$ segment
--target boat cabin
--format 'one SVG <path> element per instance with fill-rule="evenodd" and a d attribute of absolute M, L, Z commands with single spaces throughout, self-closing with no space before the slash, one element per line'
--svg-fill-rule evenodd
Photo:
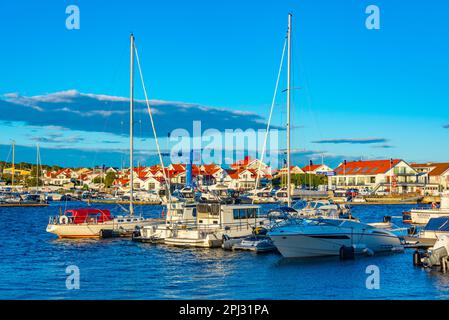
<path fill-rule="evenodd" d="M 256 219 L 257 219 L 259 206 L 255 205 L 243 205 L 239 204 L 231 205 L 224 205 L 217 203 L 199 203 L 197 206 L 197 223 L 204 226 L 209 225 L 217 225 L 224 226 L 222 225 L 245 224 L 253 224 Z"/>
<path fill-rule="evenodd" d="M 191 204 L 179 202 L 177 203 L 171 203 L 168 205 L 169 209 L 167 210 L 166 221 L 167 224 L 183 221 L 184 222 L 194 222 L 196 218 L 197 214 L 197 209 L 195 204 Z"/>

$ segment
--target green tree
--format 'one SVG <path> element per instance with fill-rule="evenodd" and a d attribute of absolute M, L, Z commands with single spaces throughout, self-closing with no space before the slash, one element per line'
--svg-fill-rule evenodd
<path fill-rule="evenodd" d="M 112 186 L 113 182 L 117 177 L 117 174 L 114 172 L 108 172 L 104 180 L 105 187 L 108 188 Z"/>
<path fill-rule="evenodd" d="M 291 174 L 291 183 L 295 185 L 295 187 L 302 186 L 312 187 L 316 187 L 320 185 L 327 185 L 327 177 L 323 175 L 307 174 Z M 275 178 L 272 182 L 273 186 L 280 187 L 286 187 L 287 177 L 288 176 L 284 175 L 283 176 L 279 176 Z"/>

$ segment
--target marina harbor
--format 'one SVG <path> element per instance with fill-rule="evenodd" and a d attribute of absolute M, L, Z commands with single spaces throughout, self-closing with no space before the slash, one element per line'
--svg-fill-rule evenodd
<path fill-rule="evenodd" d="M 91 307 L 139 316 L 156 308 L 178 319 L 215 318 L 279 318 L 279 311 L 297 312 L 303 299 L 306 308 L 315 307 L 311 300 L 449 300 L 449 153 L 445 142 L 449 141 L 448 56 L 447 3 L 407 3 L 406 7 L 396 1 L 376 0 L 369 4 L 350 1 L 234 1 L 134 1 L 109 3 L 78 1 L 59 5 L 19 0 L 2 4 L 0 23 L 6 50 L 1 50 L 0 135 L 0 255 L 0 300 L 98 300 Z M 356 314 L 346 301 L 324 301 L 335 312 Z M 155 305 L 129 304 L 99 300 L 156 300 Z M 86 309 L 71 302 L 63 305 L 65 314 Z M 387 312 L 370 301 L 363 309 Z M 48 304 L 45 313 L 57 314 Z M 402 305 L 396 310 L 416 310 Z"/>
<path fill-rule="evenodd" d="M 302 259 L 285 259 L 277 252 L 258 253 L 251 251 L 224 250 L 220 248 L 190 248 L 133 241 L 129 238 L 59 240 L 53 234 L 45 232 L 48 217 L 67 207 L 87 208 L 87 204 L 78 202 L 51 202 L 49 206 L 33 209 L 16 207 L 10 208 L 0 208 L 0 214 L 8 223 L 6 232 L 0 235 L 3 244 L 0 280 L 1 298 L 18 299 L 96 299 L 101 290 L 104 299 L 289 299 L 293 296 L 303 299 L 417 299 L 447 299 L 447 274 L 442 273 L 435 267 L 430 269 L 413 266 L 413 248 L 397 253 L 376 254 L 372 256 L 359 256 L 352 260 L 342 260 L 338 257 L 329 257 Z M 402 224 L 401 212 L 411 210 L 414 205 L 361 205 L 353 207 L 352 214 L 363 222 L 369 223 L 381 221 L 386 214 L 392 216 L 392 222 L 402 228 L 409 228 L 408 224 Z M 67 290 L 65 286 L 66 267 L 75 264 L 80 268 L 82 280 L 80 290 Z M 366 268 L 371 265 L 377 265 L 381 271 L 381 290 L 366 290 Z M 165 207 L 159 206 L 136 206 L 136 214 L 145 218 L 158 218 Z M 99 208 L 117 212 L 118 206 L 103 203 Z M 263 215 L 275 206 L 266 203 L 261 209 Z M 18 232 L 27 234 L 27 239 L 9 236 Z M 26 227 L 21 221 L 26 218 Z"/>

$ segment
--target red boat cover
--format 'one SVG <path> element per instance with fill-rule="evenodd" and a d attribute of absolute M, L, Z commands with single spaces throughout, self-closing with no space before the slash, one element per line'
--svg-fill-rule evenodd
<path fill-rule="evenodd" d="M 104 209 L 86 208 L 80 209 L 74 209 L 66 210 L 64 214 L 69 217 L 73 219 L 73 223 L 78 224 L 88 222 L 95 222 L 95 221 L 99 223 L 109 221 L 113 219 L 109 210 Z"/>

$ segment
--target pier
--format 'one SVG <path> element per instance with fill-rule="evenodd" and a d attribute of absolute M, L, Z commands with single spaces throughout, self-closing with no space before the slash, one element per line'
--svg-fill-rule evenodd
<path fill-rule="evenodd" d="M 44 207 L 48 206 L 48 203 L 0 203 L 0 207 Z"/>
<path fill-rule="evenodd" d="M 93 199 L 89 200 L 84 200 L 82 201 L 88 203 L 107 204 L 114 204 L 129 205 L 130 203 L 130 201 L 122 200 L 115 200 L 97 199 Z M 133 204 L 138 205 L 160 205 L 163 203 L 160 201 L 137 201 L 133 200 Z"/>

